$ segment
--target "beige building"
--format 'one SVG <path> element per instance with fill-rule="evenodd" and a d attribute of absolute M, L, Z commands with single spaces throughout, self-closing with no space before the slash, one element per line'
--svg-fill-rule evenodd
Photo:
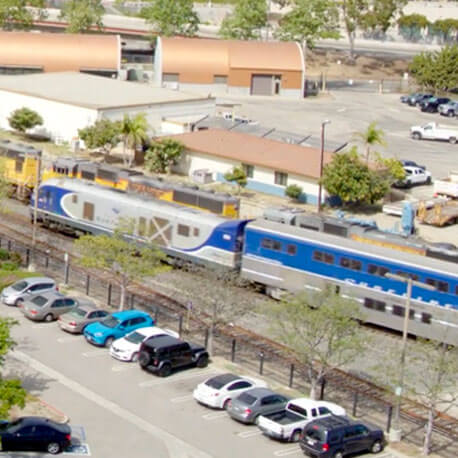
<path fill-rule="evenodd" d="M 43 72 L 62 72 L 67 71 L 91 73 L 106 76 L 117 75 L 120 69 L 121 61 L 121 44 L 119 35 L 62 34 L 50 33 L 16 32 L 8 32 L 0 31 L 0 74 L 17 74 Z"/>
<path fill-rule="evenodd" d="M 193 89 L 218 94 L 250 95 L 276 95 L 300 98 L 304 92 L 303 88 L 305 75 L 304 57 L 300 44 L 293 42 L 277 42 L 220 40 L 176 37 L 172 38 L 158 37 L 155 52 L 155 80 L 157 84 L 178 89 Z"/>
<path fill-rule="evenodd" d="M 285 196 L 285 190 L 288 185 L 295 184 L 301 187 L 303 191 L 300 200 L 307 203 L 316 204 L 318 193 L 318 181 L 320 174 L 320 149 L 290 144 L 237 132 L 218 129 L 209 129 L 171 136 L 185 145 L 185 153 L 174 170 L 178 173 L 191 176 L 202 175 L 211 176 L 214 181 L 224 181 L 224 174 L 236 166 L 242 165 L 247 175 L 248 181 L 246 188 L 278 196 Z M 324 152 L 323 163 L 326 164 L 332 160 L 332 153 Z"/>

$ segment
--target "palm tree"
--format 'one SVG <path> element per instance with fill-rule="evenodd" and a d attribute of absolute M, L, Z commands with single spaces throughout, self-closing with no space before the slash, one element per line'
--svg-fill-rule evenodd
<path fill-rule="evenodd" d="M 134 161 L 136 148 L 142 144 L 147 137 L 148 124 L 144 113 L 140 113 L 131 118 L 126 113 L 121 124 L 121 132 L 123 140 L 124 163 L 130 167 Z M 129 149 L 131 154 L 127 155 Z"/>
<path fill-rule="evenodd" d="M 355 132 L 354 137 L 364 145 L 366 149 L 366 163 L 368 163 L 370 155 L 371 149 L 374 145 L 386 146 L 385 138 L 385 134 L 382 129 L 378 129 L 375 121 L 372 121 L 364 132 Z"/>

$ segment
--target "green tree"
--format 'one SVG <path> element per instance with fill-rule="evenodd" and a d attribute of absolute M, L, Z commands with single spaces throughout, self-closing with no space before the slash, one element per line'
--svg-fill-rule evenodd
<path fill-rule="evenodd" d="M 393 179 L 388 179 L 387 173 L 383 173 L 379 170 L 373 170 L 368 167 L 368 164 L 362 161 L 355 146 L 348 152 L 334 155 L 332 161 L 324 167 L 321 182 L 328 193 L 333 196 L 338 196 L 344 204 L 356 203 L 361 204 L 373 204 L 385 196 L 389 189 Z"/>
<path fill-rule="evenodd" d="M 153 25 L 155 33 L 164 36 L 182 35 L 187 36 L 194 36 L 198 30 L 198 27 L 200 22 L 198 14 L 193 10 L 193 0 L 150 0 L 151 5 L 143 8 L 140 15 L 149 23 Z"/>
<path fill-rule="evenodd" d="M 287 186 L 285 190 L 285 195 L 290 198 L 295 200 L 299 198 L 301 195 L 303 190 L 302 187 L 299 186 L 295 184 L 290 184 L 292 185 Z"/>
<path fill-rule="evenodd" d="M 458 35 L 458 19 L 450 18 L 446 19 L 441 19 L 437 20 L 432 24 L 430 26 L 430 34 L 438 36 L 441 42 L 447 42 L 451 43 L 457 41 Z"/>
<path fill-rule="evenodd" d="M 101 0 L 71 0 L 64 3 L 61 11 L 60 18 L 68 23 L 66 30 L 67 33 L 82 33 L 90 31 L 92 26 L 96 26 L 100 31 L 103 27 L 103 16 L 105 12 L 105 8 L 102 4 Z"/>
<path fill-rule="evenodd" d="M 106 119 L 96 120 L 94 125 L 78 130 L 79 137 L 84 141 L 87 148 L 90 149 L 101 148 L 106 157 L 108 156 L 113 148 L 121 141 L 121 122 L 117 121 L 113 121 Z"/>
<path fill-rule="evenodd" d="M 168 138 L 155 140 L 148 149 L 145 156 L 145 166 L 150 172 L 165 173 L 165 172 L 170 173 L 172 166 L 177 164 L 185 148 L 182 143 L 174 139 Z"/>
<path fill-rule="evenodd" d="M 141 147 L 147 138 L 148 125 L 145 113 L 140 113 L 131 118 L 126 113 L 121 123 L 121 133 L 123 144 L 123 157 L 124 163 L 130 167 L 134 161 L 137 149 Z"/>
<path fill-rule="evenodd" d="M 243 167 L 241 166 L 237 166 L 239 167 L 234 166 L 232 170 L 224 174 L 224 179 L 229 182 L 236 183 L 238 187 L 238 192 L 240 195 L 241 189 L 241 188 L 246 186 L 247 182 L 247 176 L 245 171 Z"/>
<path fill-rule="evenodd" d="M 39 125 L 43 125 L 43 120 L 41 116 L 36 112 L 26 107 L 14 110 L 8 119 L 9 124 L 11 128 L 19 132 L 24 133 L 29 129 Z"/>
<path fill-rule="evenodd" d="M 361 19 L 361 24 L 362 28 L 376 33 L 379 32 L 383 35 L 385 35 L 388 29 L 393 26 L 397 19 L 402 13 L 403 9 L 409 0 L 369 0 L 367 10 Z"/>
<path fill-rule="evenodd" d="M 46 13 L 45 9 L 46 4 L 46 0 L 0 0 L 0 29 L 8 30 L 17 29 L 28 29 L 32 26 L 34 19 L 42 19 L 46 17 Z M 32 7 L 36 10 L 32 11 L 29 7 Z"/>
<path fill-rule="evenodd" d="M 11 379 L 5 380 L 0 374 L 0 418 L 8 418 L 11 407 L 15 406 L 24 407 L 26 398 L 26 391 L 22 388 L 19 380 L 15 379 Z M 17 321 L 7 318 L 0 317 L 0 368 L 5 364 L 5 358 L 7 354 L 16 344 L 11 335 L 11 330 L 12 326 L 16 325 Z"/>
<path fill-rule="evenodd" d="M 349 51 L 350 59 L 354 59 L 355 55 L 354 48 L 354 44 L 356 32 L 361 25 L 363 16 L 367 12 L 368 4 L 368 0 L 342 0 L 336 4 L 339 6 L 344 26 L 349 42 Z"/>
<path fill-rule="evenodd" d="M 276 36 L 282 40 L 291 41 L 297 41 L 301 43 L 305 53 L 306 46 L 313 49 L 316 39 L 333 38 L 340 38 L 338 8 L 333 0 L 295 0 L 292 10 L 285 15 L 280 21 L 279 27 Z"/>
<path fill-rule="evenodd" d="M 310 398 L 316 399 L 319 382 L 325 378 L 328 373 L 334 369 L 343 367 L 362 355 L 367 347 L 367 337 L 362 331 L 356 320 L 362 318 L 359 310 L 359 306 L 356 302 L 342 297 L 333 292 L 330 287 L 319 292 L 311 294 L 301 293 L 295 296 L 290 296 L 273 305 L 268 310 L 269 319 L 273 332 L 280 341 L 285 344 L 305 367 L 305 376 L 310 385 Z"/>
<path fill-rule="evenodd" d="M 368 126 L 366 130 L 362 132 L 358 132 L 354 133 L 354 138 L 361 142 L 365 148 L 366 152 L 365 155 L 366 163 L 369 163 L 370 156 L 371 152 L 371 148 L 375 145 L 385 146 L 386 144 L 384 137 L 385 137 L 385 132 L 381 129 L 377 128 L 377 123 L 373 120 Z"/>
<path fill-rule="evenodd" d="M 430 52 L 424 52 L 414 57 L 409 67 L 410 72 L 418 85 L 435 92 L 440 91 L 447 91 L 458 87 L 458 45 L 444 46 L 440 51 Z"/>
<path fill-rule="evenodd" d="M 267 4 L 266 0 L 237 0 L 233 13 L 225 17 L 221 25 L 219 33 L 222 38 L 229 39 L 255 40 L 260 38 L 261 31 L 267 24 Z"/>
<path fill-rule="evenodd" d="M 121 292 L 119 310 L 123 310 L 125 306 L 127 288 L 134 282 L 148 276 L 153 276 L 169 268 L 163 264 L 166 255 L 150 242 L 141 246 L 127 241 L 126 236 L 134 234 L 145 238 L 147 228 L 142 226 L 141 219 L 137 224 L 132 219 L 128 221 L 120 221 L 120 225 L 112 236 L 104 235 L 84 235 L 75 241 L 75 249 L 81 256 L 78 261 L 83 267 L 102 269 L 110 273 L 114 282 L 120 286 Z"/>
<path fill-rule="evenodd" d="M 418 41 L 422 35 L 422 31 L 426 29 L 431 24 L 428 20 L 424 15 L 418 14 L 413 14 L 409 15 L 404 15 L 399 18 L 397 22 L 399 29 L 400 34 L 407 40 L 412 41 Z"/>

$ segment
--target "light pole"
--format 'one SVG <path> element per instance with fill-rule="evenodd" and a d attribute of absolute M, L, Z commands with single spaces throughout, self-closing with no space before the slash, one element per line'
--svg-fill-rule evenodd
<path fill-rule="evenodd" d="M 396 399 L 394 416 L 393 427 L 390 431 L 390 441 L 399 442 L 401 439 L 402 430 L 400 424 L 400 414 L 403 388 L 404 387 L 405 362 L 407 347 L 408 328 L 410 316 L 410 308 L 412 292 L 412 287 L 417 286 L 431 291 L 437 289 L 431 285 L 413 280 L 411 276 L 403 276 L 394 274 L 387 272 L 384 277 L 405 283 L 407 285 L 404 317 L 401 350 L 398 385 L 395 390 Z"/>
<path fill-rule="evenodd" d="M 322 202 L 322 186 L 321 181 L 323 170 L 324 153 L 325 135 L 325 125 L 330 123 L 332 121 L 328 120 L 324 120 L 321 124 L 321 140 L 320 161 L 319 176 L 318 199 L 318 204 L 317 208 L 319 213 L 321 212 Z"/>

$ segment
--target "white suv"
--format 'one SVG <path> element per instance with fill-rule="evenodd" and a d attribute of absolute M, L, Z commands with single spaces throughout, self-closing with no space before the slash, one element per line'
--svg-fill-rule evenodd
<path fill-rule="evenodd" d="M 29 277 L 18 281 L 2 290 L 0 297 L 1 302 L 7 305 L 13 305 L 17 306 L 28 298 L 33 295 L 50 291 L 59 291 L 56 283 L 53 279 L 45 277 Z"/>

